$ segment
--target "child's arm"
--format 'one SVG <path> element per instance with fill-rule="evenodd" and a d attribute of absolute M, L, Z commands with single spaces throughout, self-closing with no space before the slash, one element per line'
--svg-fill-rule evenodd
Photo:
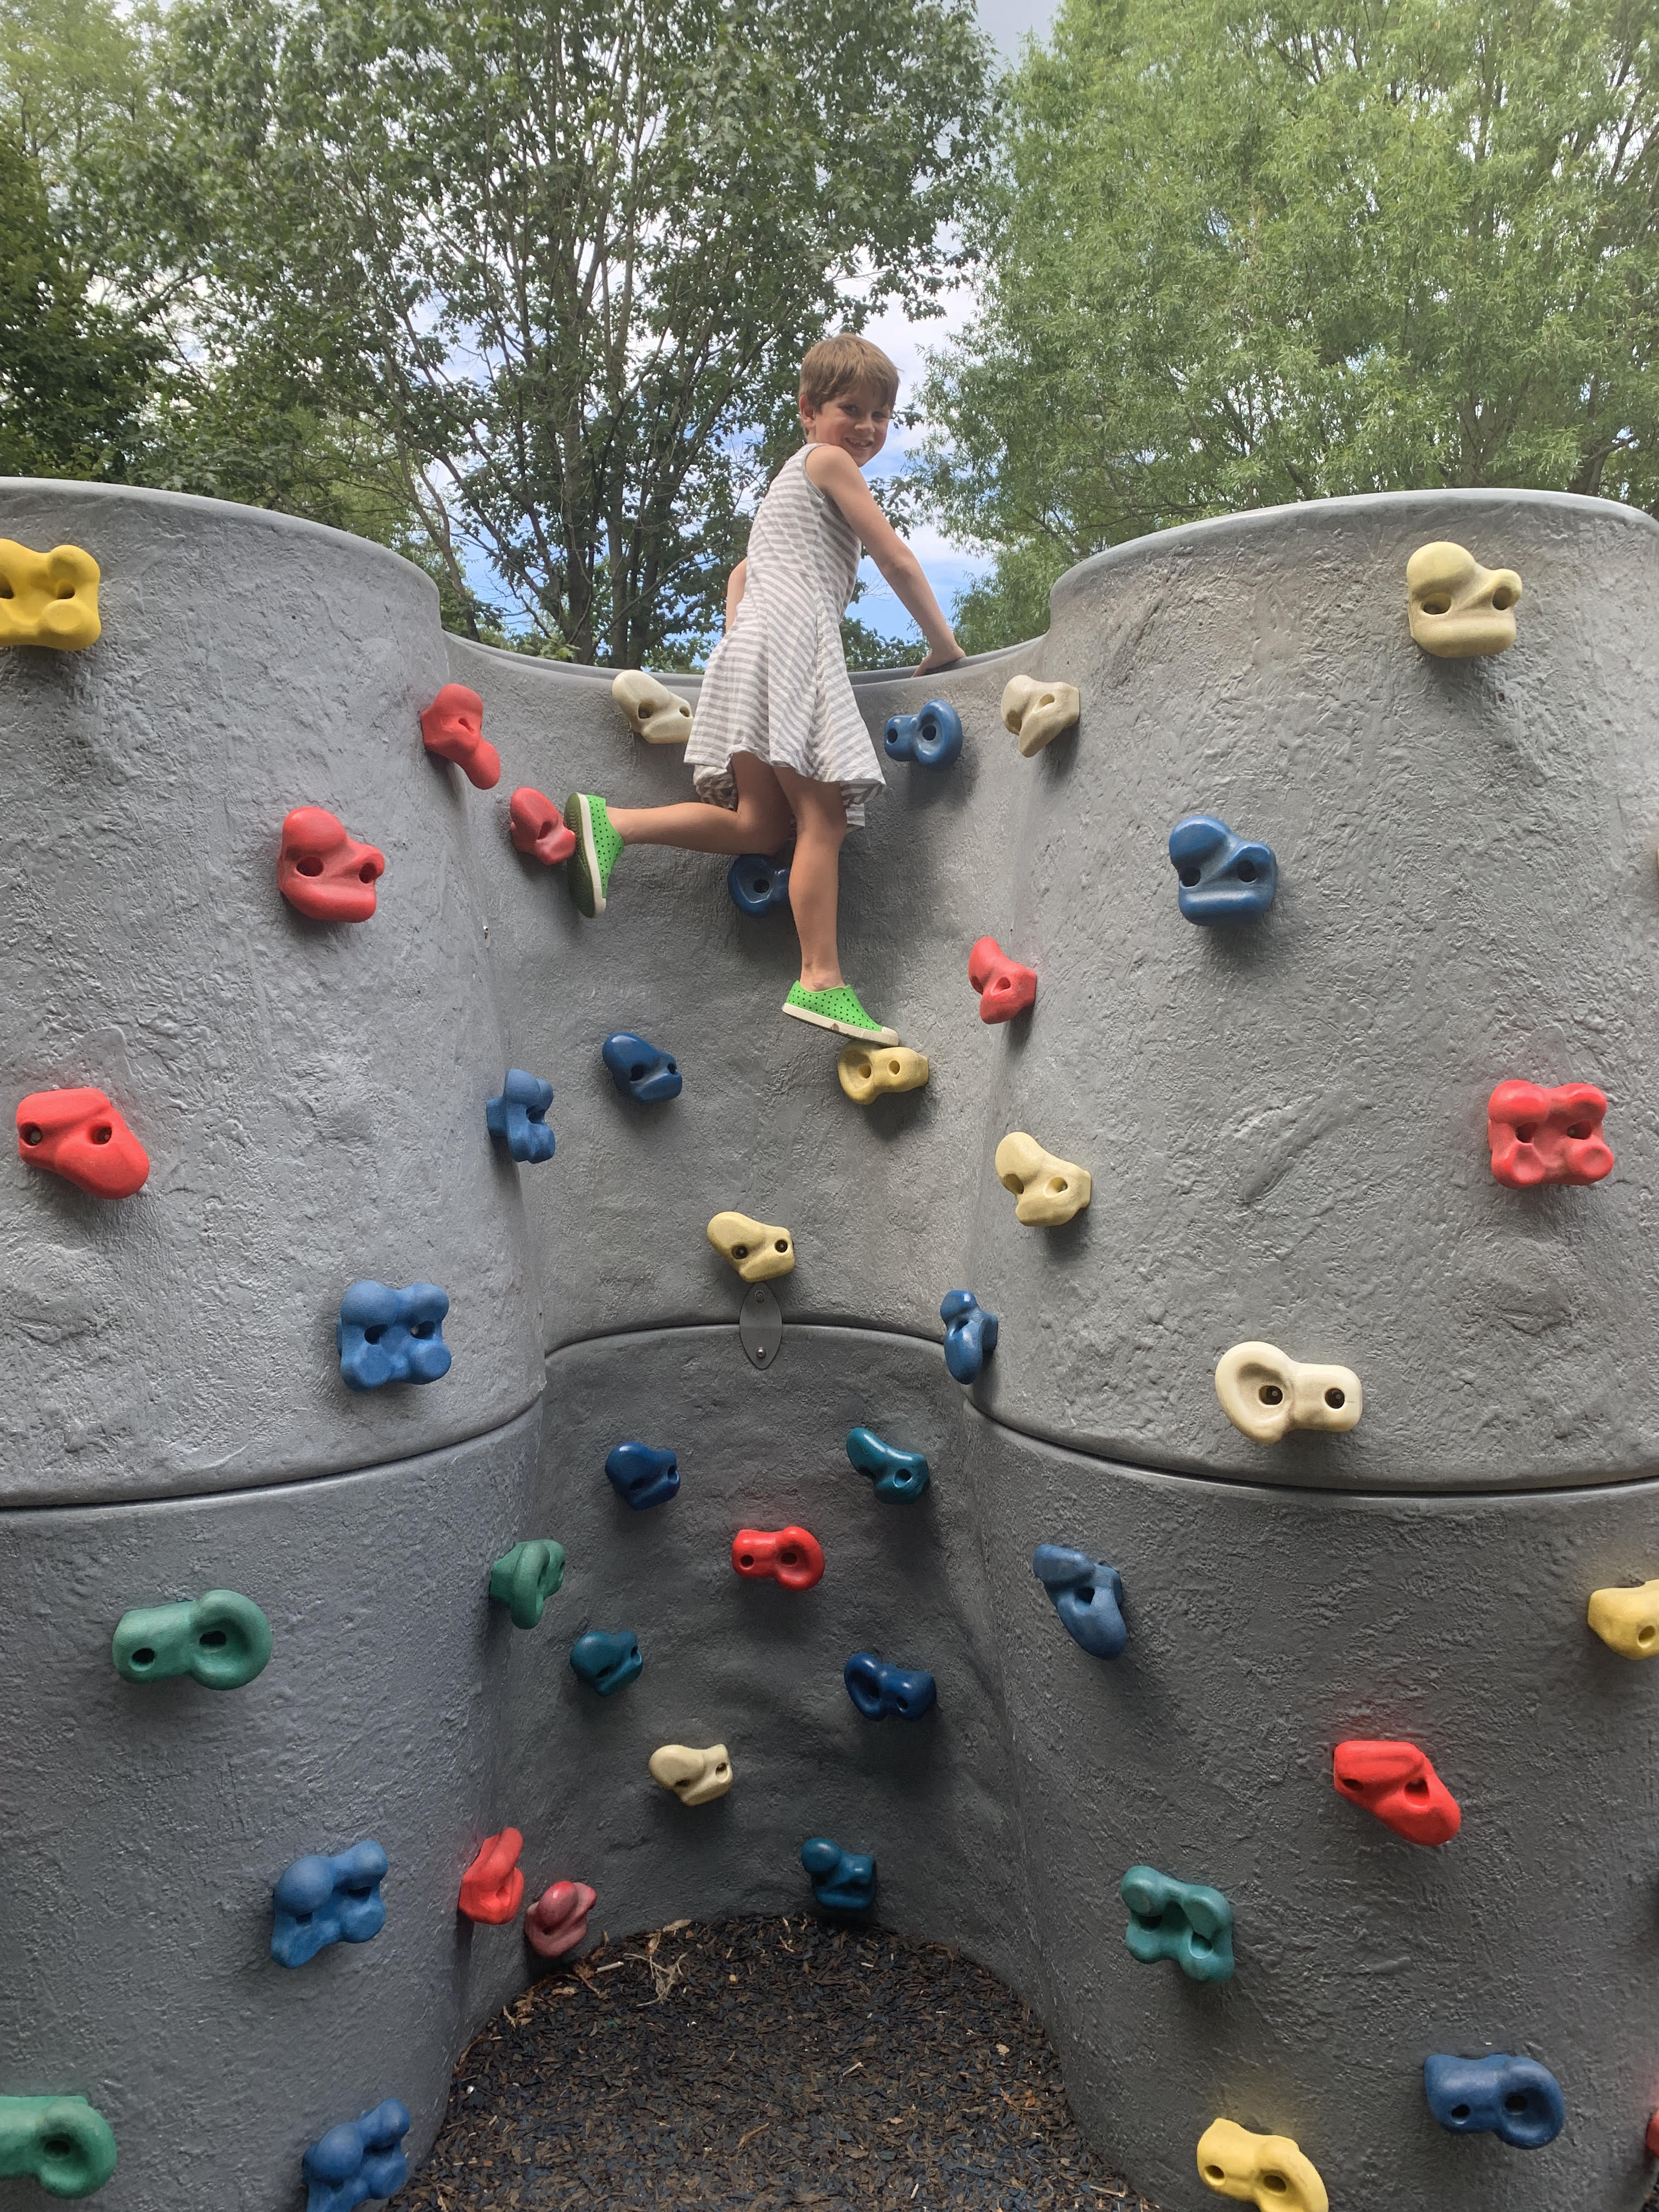
<path fill-rule="evenodd" d="M 726 630 L 731 629 L 746 588 L 746 558 L 740 562 L 730 574 L 726 592 L 725 621 Z"/>
<path fill-rule="evenodd" d="M 894 530 L 874 500 L 858 466 L 850 455 L 839 447 L 816 444 L 810 448 L 805 466 L 814 485 L 830 497 L 901 602 L 923 632 L 930 651 L 914 673 L 929 675 L 964 657 L 914 553 Z"/>

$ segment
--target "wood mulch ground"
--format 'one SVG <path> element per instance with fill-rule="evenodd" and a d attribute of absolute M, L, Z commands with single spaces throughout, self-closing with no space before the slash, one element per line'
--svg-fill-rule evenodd
<path fill-rule="evenodd" d="M 878 2207 L 881 2212 L 1154 2212 L 1089 2149 L 1070 2113 L 1055 2057 L 1035 2014 L 990 1973 L 940 1947 L 805 1917 L 677 1923 L 556 1967 L 478 2035 L 457 2069 L 447 2119 L 426 2165 L 396 2200 L 400 2211 L 647 2212 L 655 2207 Z"/>

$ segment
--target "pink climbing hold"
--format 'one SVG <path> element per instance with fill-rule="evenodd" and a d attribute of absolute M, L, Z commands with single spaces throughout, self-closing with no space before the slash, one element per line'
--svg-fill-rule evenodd
<path fill-rule="evenodd" d="M 487 1838 L 462 1877 L 458 1911 L 469 1920 L 496 1926 L 513 1920 L 523 1899 L 526 1878 L 517 1863 L 524 1842 L 520 1832 L 510 1826 Z"/>
<path fill-rule="evenodd" d="M 453 683 L 445 685 L 420 718 L 423 740 L 428 750 L 459 766 L 476 788 L 489 789 L 498 782 L 501 770 L 498 751 L 483 738 L 483 702 L 479 695 L 467 687 Z"/>
<path fill-rule="evenodd" d="M 976 941 L 969 952 L 968 974 L 971 987 L 981 995 L 980 1017 L 987 1024 L 1005 1023 L 1034 1005 L 1038 981 L 1035 970 L 1004 954 L 994 939 L 986 936 Z"/>
<path fill-rule="evenodd" d="M 526 1911 L 524 1926 L 525 1938 L 539 1957 L 556 1959 L 574 1949 L 587 1936 L 587 1916 L 597 1903 L 597 1893 L 591 1887 L 580 1881 L 562 1881 L 553 1883 Z"/>
<path fill-rule="evenodd" d="M 28 1164 L 56 1173 L 90 1194 L 113 1200 L 133 1195 L 147 1181 L 150 1163 L 143 1148 L 102 1091 L 90 1087 L 58 1089 L 28 1095 L 18 1105 L 15 1116 L 19 1156 Z"/>
<path fill-rule="evenodd" d="M 1569 1084 L 1548 1089 L 1523 1080 L 1508 1080 L 1496 1086 L 1488 1102 L 1488 1138 L 1493 1177 L 1510 1188 L 1523 1188 L 1542 1184 L 1586 1185 L 1606 1177 L 1615 1159 L 1603 1136 L 1601 1125 L 1607 1103 L 1605 1094 L 1589 1084 Z"/>
<path fill-rule="evenodd" d="M 1360 1806 L 1407 1840 L 1426 1847 L 1451 1840 L 1461 1829 L 1462 1810 L 1425 1753 L 1409 1741 L 1358 1739 L 1338 1743 L 1333 1756 L 1333 1778 L 1338 1792 Z"/>
<path fill-rule="evenodd" d="M 303 806 L 292 810 L 283 820 L 276 870 L 277 887 L 285 899 L 308 918 L 333 922 L 358 923 L 373 916 L 377 908 L 376 884 L 386 871 L 385 855 L 377 848 L 354 841 L 337 817 L 320 806 Z"/>
<path fill-rule="evenodd" d="M 558 808 L 538 789 L 523 786 L 514 792 L 509 803 L 510 835 L 514 848 L 551 866 L 565 861 L 575 849 L 575 834 L 564 822 Z"/>

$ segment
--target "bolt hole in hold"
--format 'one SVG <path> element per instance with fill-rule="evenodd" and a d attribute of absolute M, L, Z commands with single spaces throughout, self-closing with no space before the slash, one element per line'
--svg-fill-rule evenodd
<path fill-rule="evenodd" d="M 1492 595 L 1492 604 L 1498 611 L 1505 611 L 1515 603 L 1516 595 L 1507 587 L 1500 586 Z"/>
<path fill-rule="evenodd" d="M 1439 594 L 1422 601 L 1422 611 L 1425 613 L 1435 616 L 1442 616 L 1450 611 L 1451 601 L 1449 596 Z"/>
<path fill-rule="evenodd" d="M 99 1145 L 106 1145 L 111 1142 L 113 1135 L 112 1126 L 107 1123 L 97 1125 L 89 1131 L 90 1141 Z"/>
<path fill-rule="evenodd" d="M 775 1241 L 774 1249 L 783 1253 L 788 1249 L 788 1243 L 787 1239 L 779 1239 Z"/>
<path fill-rule="evenodd" d="M 1574 1140 L 1582 1141 L 1589 1137 L 1592 1133 L 1591 1124 L 1580 1122 L 1569 1125 L 1566 1130 L 1567 1136 Z"/>
<path fill-rule="evenodd" d="M 1254 863 L 1248 860 L 1243 860 L 1237 863 L 1235 872 L 1238 879 L 1249 883 L 1254 883 L 1257 878 L 1257 870 Z"/>
<path fill-rule="evenodd" d="M 198 1639 L 198 1645 L 203 1649 L 216 1650 L 225 1647 L 228 1640 L 226 1632 L 222 1629 L 210 1629 L 202 1633 Z"/>
<path fill-rule="evenodd" d="M 77 2154 L 79 2146 L 70 2138 L 60 2136 L 51 2136 L 44 2139 L 42 2148 L 46 2155 L 55 2160 L 67 2159 Z"/>
<path fill-rule="evenodd" d="M 1261 2186 L 1277 2195 L 1287 2195 L 1289 2185 L 1285 2176 L 1273 2170 L 1263 2171 L 1261 2178 Z"/>
<path fill-rule="evenodd" d="M 364 1329 L 365 1341 L 373 1344 L 380 1344 L 385 1334 L 385 1326 L 380 1324 L 371 1324 Z"/>
<path fill-rule="evenodd" d="M 1650 1625 L 1645 1625 L 1638 1630 L 1637 1640 L 1644 1649 L 1650 1649 L 1659 1639 L 1659 1630 Z"/>
<path fill-rule="evenodd" d="M 1468 2119 L 1470 2116 L 1472 2108 L 1467 2103 L 1453 2106 L 1452 2110 L 1452 2117 L 1460 2121 Z"/>
<path fill-rule="evenodd" d="M 44 1139 L 44 1133 L 39 1125 L 27 1124 L 20 1133 L 25 1144 L 33 1146 L 40 1145 Z"/>
<path fill-rule="evenodd" d="M 1512 2094 L 1504 2099 L 1505 2110 L 1513 2114 L 1527 2114 L 1530 2108 L 1528 2099 L 1524 2094 Z"/>
<path fill-rule="evenodd" d="M 1415 1799 L 1426 1801 L 1429 1795 L 1427 1780 L 1420 1777 L 1408 1780 L 1405 1784 L 1405 1794 Z"/>
<path fill-rule="evenodd" d="M 1269 1382 L 1259 1386 L 1258 1395 L 1261 1403 L 1271 1406 L 1276 1406 L 1283 1402 L 1284 1394 L 1282 1388 L 1276 1384 Z"/>
<path fill-rule="evenodd" d="M 308 878 L 319 878 L 323 873 L 323 863 L 320 858 L 314 854 L 307 854 L 299 858 L 295 863 L 296 872 Z"/>
<path fill-rule="evenodd" d="M 381 872 L 380 868 L 373 862 L 366 862 L 359 868 L 359 880 L 365 884 L 372 884 L 377 881 Z"/>
<path fill-rule="evenodd" d="M 147 1668 L 154 1664 L 156 1656 L 155 1650 L 149 1647 L 142 1647 L 132 1653 L 130 1664 L 138 1668 Z"/>
<path fill-rule="evenodd" d="M 750 1248 L 745 1244 L 739 1243 L 732 1247 L 732 1254 L 735 1258 L 741 1260 L 748 1257 Z"/>
<path fill-rule="evenodd" d="M 1529 1122 L 1517 1124 L 1516 1127 L 1516 1135 L 1518 1142 L 1524 1144 L 1531 1144 L 1535 1134 L 1535 1125 Z"/>
<path fill-rule="evenodd" d="M 1324 1394 L 1325 1403 L 1334 1409 L 1340 1409 L 1346 1404 L 1346 1395 L 1340 1388 L 1327 1389 Z"/>
<path fill-rule="evenodd" d="M 1178 879 L 1183 886 L 1190 889 L 1197 886 L 1201 880 L 1200 872 L 1195 867 L 1180 872 Z"/>
<path fill-rule="evenodd" d="M 1214 2185 L 1218 2185 L 1225 2179 L 1225 2172 L 1222 2166 L 1216 2165 L 1209 2165 L 1203 2169 L 1206 2179 Z"/>

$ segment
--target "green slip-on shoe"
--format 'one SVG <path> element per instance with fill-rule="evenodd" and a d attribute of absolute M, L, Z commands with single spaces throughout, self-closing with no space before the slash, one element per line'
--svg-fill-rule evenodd
<path fill-rule="evenodd" d="M 617 861 L 623 848 L 622 840 L 610 822 L 605 799 L 598 795 L 574 793 L 568 799 L 564 818 L 577 841 L 568 866 L 567 876 L 574 902 L 584 916 L 595 917 L 605 911 L 607 886 Z"/>
<path fill-rule="evenodd" d="M 896 1047 L 901 1041 L 896 1031 L 878 1024 L 865 1011 L 853 989 L 844 985 L 824 990 L 809 991 L 798 981 L 792 987 L 781 1011 L 792 1018 L 860 1041 Z"/>

